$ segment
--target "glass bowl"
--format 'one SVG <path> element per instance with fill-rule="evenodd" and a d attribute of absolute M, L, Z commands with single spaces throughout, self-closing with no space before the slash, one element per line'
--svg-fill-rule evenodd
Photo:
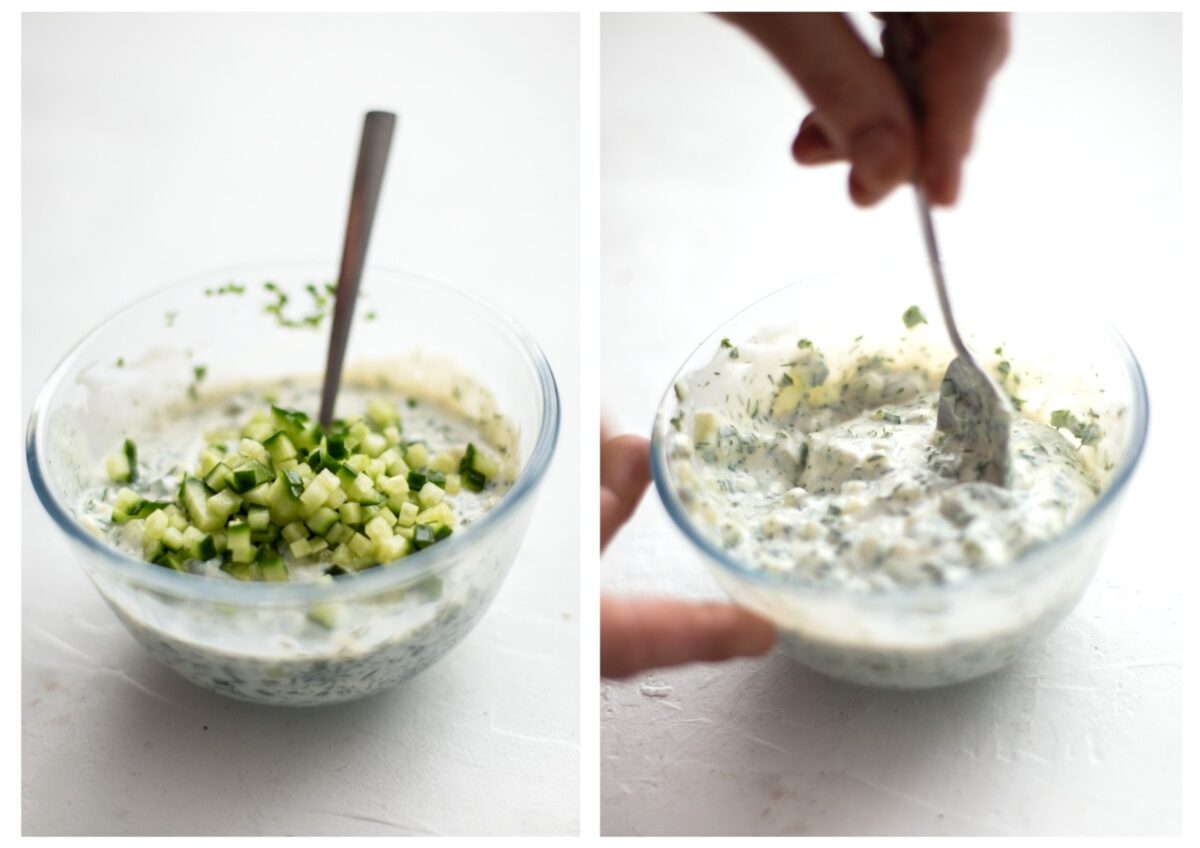
<path fill-rule="evenodd" d="M 316 298 L 304 289 L 336 280 L 336 265 L 251 266 L 202 276 L 165 287 L 122 310 L 85 337 L 54 371 L 36 401 L 28 426 L 27 459 L 34 489 L 100 593 L 134 637 L 162 662 L 197 684 L 232 697 L 269 704 L 316 705 L 353 699 L 393 686 L 436 662 L 471 630 L 495 596 L 521 545 L 559 430 L 559 399 L 550 366 L 532 338 L 496 308 L 450 287 L 409 274 L 372 268 L 365 272 L 346 359 L 345 382 L 385 373 L 413 383 L 457 373 L 474 378 L 485 391 L 468 388 L 460 401 L 466 411 L 498 410 L 515 429 L 518 465 L 514 483 L 492 510 L 445 540 L 391 564 L 322 583 L 246 583 L 177 572 L 130 557 L 105 541 L 80 508 L 81 494 L 104 474 L 104 458 L 166 403 L 185 397 L 196 384 L 196 366 L 204 366 L 201 394 L 228 384 L 268 383 L 295 376 L 316 382 L 324 369 L 329 318 L 317 319 Z M 286 326 L 265 308 L 278 300 L 268 281 L 290 295 L 282 316 L 300 326 Z"/>
<path fill-rule="evenodd" d="M 676 416 L 704 403 L 693 394 L 679 400 L 673 386 L 710 362 L 724 338 L 735 346 L 763 333 L 792 332 L 822 348 L 844 346 L 859 336 L 885 347 L 906 332 L 901 315 L 910 304 L 917 304 L 930 319 L 925 336 L 939 375 L 951 357 L 926 264 L 857 270 L 813 279 L 779 290 L 742 311 L 708 337 L 683 364 L 661 402 L 654 424 L 651 459 L 656 489 L 668 513 L 731 598 L 776 624 L 781 648 L 803 664 L 830 676 L 863 685 L 897 688 L 933 687 L 974 678 L 1002 667 L 1059 623 L 1078 602 L 1095 572 L 1114 525 L 1124 491 L 1142 453 L 1147 432 L 1148 404 L 1145 382 L 1133 353 L 1114 328 L 1087 313 L 1083 304 L 1054 300 L 1054 281 L 1007 269 L 946 266 L 958 322 L 983 362 L 1002 344 L 1004 357 L 1044 378 L 1029 381 L 1025 409 L 1033 413 L 1062 408 L 1099 410 L 1105 435 L 1096 448 L 1104 480 L 1097 500 L 1058 536 L 1029 548 L 1006 565 L 942 585 L 902 585 L 886 590 L 864 591 L 810 582 L 788 572 L 763 570 L 738 560 L 703 532 L 679 496 L 668 453 Z"/>

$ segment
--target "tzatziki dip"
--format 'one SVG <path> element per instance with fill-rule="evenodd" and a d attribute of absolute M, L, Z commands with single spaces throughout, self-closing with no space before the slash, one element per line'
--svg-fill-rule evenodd
<path fill-rule="evenodd" d="M 119 444 L 80 495 L 75 514 L 88 529 L 150 569 L 170 569 L 198 582 L 175 598 L 116 583 L 105 588 L 125 625 L 155 656 L 194 682 L 241 699 L 294 705 L 317 704 L 358 697 L 412 676 L 461 640 L 489 602 L 508 560 L 502 552 L 459 546 L 436 573 L 379 591 L 354 594 L 362 576 L 400 568 L 411 558 L 464 532 L 502 500 L 521 468 L 516 429 L 486 401 L 469 412 L 456 401 L 463 393 L 490 398 L 478 385 L 449 381 L 441 388 L 394 384 L 384 376 L 347 370 L 331 427 L 322 429 L 314 420 L 321 389 L 315 377 L 211 388 L 155 410 Z M 235 588 L 240 583 L 320 583 L 347 587 L 342 600 L 317 603 L 212 603 L 204 600 L 206 582 Z"/>
<path fill-rule="evenodd" d="M 950 440 L 935 428 L 943 363 L 935 363 L 926 350 L 908 333 L 899 348 L 878 350 L 859 338 L 840 361 L 805 338 L 772 338 L 769 342 L 722 340 L 709 365 L 680 380 L 675 389 L 680 397 L 702 395 L 690 413 L 673 418 L 668 459 L 680 499 L 701 529 L 714 542 L 747 567 L 787 574 L 802 582 L 863 592 L 884 591 L 895 586 L 945 584 L 969 579 L 972 574 L 1001 568 L 1025 550 L 1058 534 L 1088 508 L 1100 490 L 1100 479 L 1080 445 L 1098 436 L 1098 424 L 1080 424 L 1080 417 L 1066 409 L 1041 422 L 1019 413 L 1012 418 L 1011 476 L 1008 487 L 973 479 L 969 469 L 961 471 Z M 1020 378 L 1010 363 L 1000 358 L 997 379 L 1010 389 Z M 1082 411 L 1082 420 L 1091 422 L 1096 414 Z"/>
<path fill-rule="evenodd" d="M 1056 370 L 1044 373 L 998 346 L 980 360 L 1011 401 L 1010 470 L 1004 487 L 988 482 L 965 457 L 962 439 L 937 429 L 940 382 L 952 355 L 915 306 L 896 318 L 893 331 L 874 321 L 873 337 L 811 339 L 812 321 L 771 326 L 735 339 L 723 338 L 677 379 L 655 425 L 655 472 L 673 516 L 697 541 L 718 582 L 735 598 L 777 625 L 781 648 L 802 662 L 832 676 L 866 685 L 915 688 L 963 681 L 1002 667 L 1067 614 L 1094 571 L 1100 535 L 1075 535 L 1050 563 L 1038 554 L 1084 519 L 1112 478 L 1126 410 L 1083 377 Z"/>

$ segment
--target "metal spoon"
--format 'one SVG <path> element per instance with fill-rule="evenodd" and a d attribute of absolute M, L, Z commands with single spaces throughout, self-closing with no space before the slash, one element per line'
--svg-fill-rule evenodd
<path fill-rule="evenodd" d="M 341 264 L 336 292 L 319 419 L 322 426 L 327 428 L 331 423 L 356 300 L 396 120 L 395 113 L 372 111 L 365 115 L 344 240 Z"/>
<path fill-rule="evenodd" d="M 1004 394 L 992 379 L 977 363 L 965 345 L 953 317 L 928 202 L 922 186 L 914 184 L 919 220 L 944 322 L 956 354 L 942 380 L 936 428 L 948 435 L 946 446 L 958 454 L 957 478 L 961 480 L 982 480 L 1001 486 L 1007 485 L 1010 460 L 1009 443 L 1012 409 Z M 916 58 L 928 37 L 927 22 L 922 13 L 885 13 L 883 39 L 885 59 L 896 74 L 917 121 L 921 120 L 924 110 L 915 64 Z"/>

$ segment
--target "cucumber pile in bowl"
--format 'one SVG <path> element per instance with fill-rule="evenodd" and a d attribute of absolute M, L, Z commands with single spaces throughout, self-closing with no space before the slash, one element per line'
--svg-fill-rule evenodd
<path fill-rule="evenodd" d="M 293 569 L 338 576 L 392 562 L 449 537 L 459 524 L 450 498 L 464 490 L 482 492 L 499 471 L 495 459 L 472 442 L 430 455 L 425 443 L 403 441 L 399 414 L 388 401 L 373 398 L 362 417 L 334 421 L 327 431 L 302 412 L 275 406 L 256 412 L 242 428 L 208 433 L 196 467 L 184 475 L 172 500 L 153 500 L 138 493 L 139 477 L 136 445 L 129 439 L 106 462 L 109 479 L 122 484 L 112 504 L 112 521 L 140 543 L 144 560 L 182 572 L 194 571 L 196 564 L 220 560 L 220 571 L 238 580 L 286 581 L 297 577 Z"/>

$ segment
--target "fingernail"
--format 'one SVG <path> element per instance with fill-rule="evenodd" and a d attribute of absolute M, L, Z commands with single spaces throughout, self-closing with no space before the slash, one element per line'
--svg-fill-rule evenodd
<path fill-rule="evenodd" d="M 822 131 L 812 123 L 802 125 L 793 143 L 793 156 L 800 164 L 816 164 L 831 161 L 837 157 L 828 139 Z"/>
<path fill-rule="evenodd" d="M 880 124 L 871 127 L 857 136 L 852 143 L 850 152 L 853 165 L 853 179 L 864 189 L 871 193 L 879 193 L 889 188 L 898 180 L 896 173 L 902 153 L 901 141 L 896 131 L 886 124 Z"/>
<path fill-rule="evenodd" d="M 959 192 L 961 176 L 959 170 L 930 169 L 923 179 L 925 190 L 931 201 L 938 205 L 947 206 L 955 204 Z"/>

